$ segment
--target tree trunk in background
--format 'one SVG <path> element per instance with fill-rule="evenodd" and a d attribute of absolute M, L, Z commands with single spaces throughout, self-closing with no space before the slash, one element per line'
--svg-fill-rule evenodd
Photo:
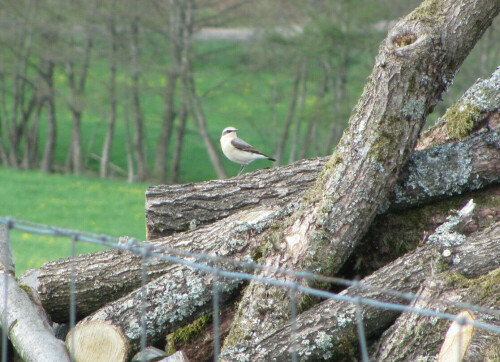
<path fill-rule="evenodd" d="M 308 122 L 306 131 L 299 154 L 298 159 L 302 159 L 306 158 L 311 147 L 311 145 L 314 149 L 315 143 L 315 134 L 317 126 L 320 120 L 323 115 L 321 111 L 316 107 L 315 113 L 310 117 Z M 321 104 L 326 94 L 328 79 L 328 70 L 321 61 L 322 76 L 316 94 L 316 104 Z"/>
<path fill-rule="evenodd" d="M 446 0 L 438 2 L 425 2 L 395 25 L 381 45 L 372 73 L 350 119 L 349 126 L 316 183 L 305 195 L 299 209 L 280 226 L 270 238 L 272 242 L 262 259 L 262 264 L 276 268 L 303 270 L 325 275 L 333 275 L 339 271 L 387 200 L 388 195 L 395 187 L 401 170 L 415 146 L 425 120 L 451 82 L 463 61 L 500 10 L 500 3 L 495 0 L 479 2 Z M 290 315 L 291 302 L 289 294 L 282 289 L 252 281 L 244 292 L 232 329 L 225 343 L 225 348 L 258 336 L 287 321 Z M 297 306 L 308 300 L 302 293 L 296 292 Z M 276 277 L 272 272 L 264 271 L 256 274 L 260 277 Z M 282 281 L 295 282 L 292 277 L 282 276 Z"/>
<path fill-rule="evenodd" d="M 45 94 L 46 100 L 47 117 L 48 127 L 47 126 L 48 133 L 44 148 L 44 152 L 41 164 L 41 172 L 52 172 L 56 142 L 56 113 L 55 104 L 53 79 L 55 64 L 49 60 L 43 60 L 45 71 L 42 70 L 42 74 L 41 75 L 45 82 L 44 88 L 46 88 Z"/>
<path fill-rule="evenodd" d="M 181 64 L 181 75 L 184 86 L 187 91 L 189 112 L 195 121 L 198 129 L 198 132 L 202 139 L 207 150 L 211 162 L 218 178 L 227 178 L 220 156 L 218 149 L 208 133 L 207 122 L 200 100 L 197 94 L 196 88 L 192 71 L 192 66 L 190 60 L 190 55 L 191 51 L 190 46 L 193 28 L 193 10 L 194 4 L 193 0 L 182 0 L 181 3 L 185 10 L 185 14 L 183 28 L 183 50 Z"/>
<path fill-rule="evenodd" d="M 116 1 L 113 1 L 108 25 L 109 39 L 109 69 L 110 73 L 109 78 L 109 92 L 110 104 L 109 115 L 105 139 L 103 146 L 100 167 L 100 178 L 108 178 L 110 156 L 113 144 L 114 132 L 117 115 L 117 105 L 116 82 L 117 54 L 118 43 L 114 12 L 116 3 Z"/>
<path fill-rule="evenodd" d="M 127 102 L 125 102 L 124 117 L 124 134 L 126 151 L 126 155 L 128 175 L 127 179 L 128 183 L 132 183 L 136 181 L 134 174 L 134 161 L 132 145 L 129 129 L 130 125 L 129 124 L 129 115 Z"/>
<path fill-rule="evenodd" d="M 291 123 L 295 114 L 296 106 L 298 95 L 298 90 L 301 79 L 303 79 L 303 75 L 306 70 L 306 62 L 302 59 L 297 60 L 297 66 L 291 92 L 289 105 L 286 117 L 283 126 L 280 140 L 278 146 L 275 151 L 274 156 L 276 160 L 275 167 L 282 164 L 282 160 Z"/>
<path fill-rule="evenodd" d="M 326 154 L 330 154 L 340 138 L 344 127 L 339 121 L 345 117 L 341 117 L 342 111 L 342 104 L 345 100 L 345 89 L 347 81 L 347 76 L 349 64 L 349 48 L 347 44 L 345 47 L 341 48 L 340 55 L 340 65 L 336 70 L 335 76 L 331 73 L 333 73 L 332 65 L 328 61 L 324 63 L 328 68 L 330 86 L 333 98 L 332 104 L 334 105 L 333 117 L 330 121 L 330 127 L 328 132 L 329 138 L 328 136 L 327 146 L 324 151 Z"/>
<path fill-rule="evenodd" d="M 39 143 L 39 133 L 38 129 L 40 117 L 45 101 L 45 99 L 38 94 L 37 104 L 33 120 L 26 134 L 25 145 L 24 149 L 23 162 L 23 169 L 28 170 L 34 168 L 37 163 L 39 159 L 39 151 L 38 147 Z"/>
<path fill-rule="evenodd" d="M 72 128 L 66 162 L 66 172 L 70 172 L 72 168 L 74 174 L 81 174 L 83 170 L 82 157 L 81 122 L 83 103 L 84 91 L 89 67 L 92 42 L 88 29 L 86 29 L 85 40 L 82 59 L 81 70 L 79 77 L 75 72 L 75 66 L 73 60 L 68 61 L 66 65 L 66 70 L 70 92 L 70 98 L 68 103 L 72 116 Z"/>
<path fill-rule="evenodd" d="M 28 107 L 25 106 L 25 98 L 27 94 L 26 85 L 29 84 L 27 74 L 27 69 L 31 54 L 33 23 L 33 19 L 36 15 L 37 7 L 31 1 L 26 5 L 23 17 L 22 29 L 16 43 L 14 52 L 18 58 L 13 71 L 12 90 L 11 99 L 12 97 L 12 104 L 10 110 L 10 117 L 7 116 L 6 110 L 3 110 L 6 123 L 10 118 L 10 124 L 5 123 L 5 132 L 7 133 L 9 141 L 9 150 L 8 155 L 10 167 L 19 168 L 19 146 L 27 128 L 27 122 L 34 107 L 36 98 L 36 91 L 33 91 Z M 19 121 L 19 115 L 21 115 L 21 119 Z"/>
<path fill-rule="evenodd" d="M 169 179 L 169 183 L 174 184 L 179 182 L 180 170 L 180 163 L 182 154 L 183 140 L 184 136 L 187 117 L 187 106 L 183 100 L 180 110 L 179 115 L 179 125 L 177 131 L 174 151 L 172 159 L 171 167 L 171 171 Z"/>
<path fill-rule="evenodd" d="M 139 88 L 139 76 L 140 72 L 138 63 L 139 51 L 139 45 L 138 41 L 139 31 L 139 16 L 134 16 L 130 25 L 130 29 L 131 73 L 131 93 L 132 101 L 134 133 L 133 136 L 133 146 L 134 154 L 137 170 L 137 174 L 136 181 L 143 182 L 147 176 L 147 163 L 145 151 L 144 137 L 144 119 L 140 105 Z"/>
<path fill-rule="evenodd" d="M 167 179 L 166 169 L 167 170 L 168 153 L 175 114 L 174 102 L 176 85 L 179 77 L 179 69 L 181 61 L 182 46 L 183 42 L 182 33 L 182 18 L 183 14 L 182 7 L 178 5 L 176 0 L 170 0 L 169 25 L 170 55 L 170 63 L 167 72 L 167 82 L 164 89 L 163 110 L 163 120 L 162 129 L 158 141 L 155 160 L 154 171 L 155 175 L 159 178 L 160 182 L 165 183 Z"/>
<path fill-rule="evenodd" d="M 301 75 L 301 89 L 298 97 L 297 114 L 294 130 L 294 134 L 291 147 L 288 163 L 292 163 L 296 159 L 296 155 L 298 151 L 300 134 L 301 134 L 301 128 L 302 122 L 304 118 L 304 105 L 307 92 L 308 65 L 309 64 L 305 60 L 303 71 Z"/>

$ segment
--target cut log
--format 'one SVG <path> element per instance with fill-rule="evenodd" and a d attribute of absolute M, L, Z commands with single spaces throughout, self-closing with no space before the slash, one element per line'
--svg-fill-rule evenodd
<path fill-rule="evenodd" d="M 328 158 L 324 157 L 310 160 L 302 160 L 291 165 L 270 170 L 259 170 L 234 179 L 218 180 L 194 184 L 151 186 L 146 193 L 146 219 L 147 241 L 192 228 L 214 222 L 236 212 L 258 206 L 283 205 L 294 200 L 311 187 Z M 488 79 L 477 81 L 419 142 L 418 150 L 433 147 L 451 140 L 445 131 L 450 128 L 461 128 L 462 138 L 482 128 L 495 129 L 500 126 L 500 67 Z M 463 175 L 461 168 L 470 162 L 460 163 L 458 152 L 451 158 L 462 167 L 447 167 L 446 157 L 435 157 L 433 152 L 420 153 L 416 152 L 411 157 L 412 166 L 406 166 L 398 184 L 404 184 L 410 179 L 416 180 L 423 170 L 428 174 L 437 166 L 436 173 L 442 167 L 448 168 L 441 173 L 432 175 L 431 180 L 427 177 L 416 187 L 420 190 L 436 181 L 449 183 L 450 188 L 447 193 L 460 192 L 456 183 Z M 412 191 L 399 187 L 399 194 Z M 491 167 L 492 173 L 499 173 L 498 167 Z M 475 180 L 475 175 L 471 174 L 468 180 Z M 398 203 L 398 198 L 392 197 L 393 202 Z M 476 112 L 471 116 L 468 112 Z M 420 167 L 415 169 L 415 163 Z M 432 162 L 432 166 L 426 162 Z"/>
<path fill-rule="evenodd" d="M 101 321 L 92 321 L 85 324 L 81 324 L 74 328 L 68 335 L 66 339 L 66 346 L 68 350 L 73 352 L 72 355 L 76 362 L 104 362 L 109 361 L 124 362 L 127 355 L 127 340 L 120 330 L 112 325 Z M 73 348 L 73 346 L 78 346 L 78 348 Z"/>
<path fill-rule="evenodd" d="M 210 181 L 193 184 L 175 185 L 162 185 L 149 187 L 146 193 L 146 222 L 147 240 L 151 240 L 209 224 L 238 212 L 251 209 L 258 206 L 266 206 L 285 205 L 294 200 L 312 185 L 327 159 L 327 157 L 308 160 L 302 160 L 289 165 L 247 173 L 237 178 Z"/>
<path fill-rule="evenodd" d="M 63 342 L 55 338 L 54 333 L 50 325 L 49 319 L 41 307 L 34 302 L 23 289 L 19 287 L 14 277 L 14 265 L 10 251 L 6 228 L 0 224 L 0 310 L 2 314 L 0 321 L 0 327 L 6 331 L 11 342 L 18 354 L 25 361 L 41 362 L 66 361 L 71 361 Z M 7 309 L 6 315 L 2 313 Z"/>
<path fill-rule="evenodd" d="M 82 319 L 107 303 L 123 296 L 137 288 L 141 283 L 142 260 L 140 256 L 116 250 L 105 251 L 52 261 L 45 264 L 39 269 L 26 272 L 20 279 L 20 283 L 33 289 L 39 296 L 45 308 L 55 322 L 66 322 L 69 318 L 69 295 L 71 279 L 74 278 L 76 287 L 77 317 Z M 500 149 L 493 145 L 500 143 L 500 128 L 493 131 L 483 130 L 461 142 L 436 147 L 416 153 L 411 159 L 406 180 L 397 186 L 397 198 L 393 197 L 393 210 L 397 209 L 399 204 L 410 207 L 453 194 L 465 192 L 500 182 Z M 241 224 L 253 217 L 262 217 L 261 213 L 276 212 L 283 200 L 292 207 L 298 204 L 301 195 L 298 191 L 294 196 L 271 199 L 278 203 L 271 208 L 261 207 L 256 210 L 244 210 L 239 213 L 205 228 L 201 228 L 154 241 L 157 247 L 166 246 L 180 250 L 201 253 L 215 252 L 226 244 L 225 240 L 233 238 L 247 244 L 248 237 L 231 228 L 234 223 Z M 177 270 L 164 260 L 150 259 L 147 270 L 148 280 L 152 280 L 164 274 Z M 249 255 L 266 236 L 265 232 L 252 246 L 240 244 L 241 253 L 231 254 L 236 258 L 241 259 Z M 221 199 L 231 200 L 230 196 L 224 193 L 225 189 L 221 187 Z M 293 177 L 292 166 L 285 166 L 290 169 L 284 174 Z M 269 222 L 258 227 L 266 228 L 277 223 Z M 436 166 L 440 172 L 435 174 L 432 170 Z M 290 208 L 280 216 L 289 215 Z M 460 164 L 469 165 L 465 170 Z M 239 195 L 243 200 L 247 199 L 245 195 Z M 298 169 L 306 168 L 303 163 Z M 231 182 L 226 180 L 217 182 Z M 73 267 L 76 273 L 72 273 Z"/>
<path fill-rule="evenodd" d="M 360 281 L 364 285 L 373 286 L 374 290 L 361 290 L 354 285 L 339 293 L 340 297 L 358 297 L 396 304 L 409 304 L 410 300 L 394 295 L 378 291 L 382 289 L 406 293 L 416 293 L 427 278 L 431 278 L 433 273 L 439 272 L 434 280 L 451 275 L 460 275 L 464 278 L 476 278 L 500 267 L 500 221 L 484 230 L 470 235 L 462 245 L 451 247 L 445 246 L 439 242 L 430 243 L 400 258 Z M 323 359 L 338 360 L 350 360 L 349 357 L 358 358 L 358 342 L 356 306 L 353 302 L 340 301 L 332 298 L 314 306 L 298 316 L 295 324 L 296 334 L 292 335 L 292 325 L 288 323 L 268 333 L 252 338 L 248 334 L 245 340 L 225 350 L 221 356 L 221 360 L 233 360 L 241 357 L 250 360 L 290 361 L 293 341 L 298 355 L 301 361 L 310 361 Z M 375 338 L 396 319 L 401 312 L 373 306 L 363 305 L 362 314 L 364 329 L 367 338 Z M 452 253 L 448 257 L 443 256 L 443 250 L 448 250 Z M 408 312 L 408 317 L 418 317 L 416 313 Z M 412 349 L 417 353 L 419 349 L 413 344 Z M 404 349 L 406 344 L 399 341 L 399 345 Z M 390 355 L 396 357 L 402 356 L 396 352 Z M 415 327 L 411 327 L 409 333 L 415 332 Z M 374 360 L 390 360 L 392 359 L 376 358 Z M 417 360 L 417 358 L 408 358 L 407 360 Z M 423 331 L 428 331 L 431 327 L 427 327 Z M 445 299 L 438 295 L 433 296 Z"/>

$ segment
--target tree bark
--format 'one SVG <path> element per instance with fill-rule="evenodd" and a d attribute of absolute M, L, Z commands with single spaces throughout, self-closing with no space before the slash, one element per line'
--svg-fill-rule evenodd
<path fill-rule="evenodd" d="M 437 121 L 435 125 L 425 132 L 419 141 L 416 149 L 419 150 L 447 142 L 451 142 L 463 139 L 471 133 L 482 127 L 496 128 L 500 123 L 500 67 L 493 72 L 491 76 L 485 79 L 478 79 L 460 98 L 454 105 L 450 107 L 442 117 Z"/>
<path fill-rule="evenodd" d="M 467 55 L 500 10 L 498 1 L 474 2 L 449 0 L 431 3 L 425 2 L 410 14 L 395 25 L 381 45 L 374 69 L 350 120 L 348 128 L 312 189 L 304 195 L 300 209 L 291 217 L 281 223 L 281 227 L 269 238 L 274 242 L 266 251 L 264 265 L 290 269 L 300 269 L 330 276 L 338 272 L 362 237 L 396 185 L 400 171 L 414 148 L 427 115 L 433 108 Z M 227 339 L 234 343 L 272 329 L 288 320 L 290 311 L 290 299 L 283 290 L 251 281 L 239 305 L 238 316 Z M 299 305 L 303 295 L 298 293 Z M 265 277 L 267 273 L 262 271 L 259 276 Z M 290 277 L 284 277 L 284 281 L 290 281 Z"/>
<path fill-rule="evenodd" d="M 49 320 L 44 310 L 32 300 L 28 294 L 18 285 L 14 275 L 14 266 L 6 229 L 3 225 L 0 225 L 0 311 L 9 311 L 0 318 L 0 327 L 4 329 L 8 334 L 10 340 L 18 353 L 24 361 L 42 362 L 63 361 L 70 361 L 67 351 L 62 342 L 55 338 L 53 329 L 51 328 Z"/>
<path fill-rule="evenodd" d="M 456 306 L 441 302 L 446 300 L 458 303 L 468 303 L 488 309 L 495 310 L 498 306 L 498 295 L 500 295 L 500 285 L 498 281 L 500 277 L 500 263 L 496 262 L 497 268 L 488 273 L 474 278 L 466 277 L 454 271 L 440 274 L 425 281 L 417 293 L 422 298 L 415 301 L 410 305 L 414 308 L 432 310 L 442 313 L 457 314 L 462 310 Z M 442 320 L 437 322 L 435 318 L 431 318 L 413 313 L 404 312 L 384 334 L 378 343 L 373 356 L 373 360 L 424 360 L 428 358 L 434 358 L 439 352 L 445 338 L 446 331 L 451 322 Z M 463 361 L 494 361 L 500 359 L 500 340 L 498 334 L 491 331 L 479 328 L 475 328 L 471 341 L 465 345 L 466 349 Z M 471 310 L 474 320 L 491 324 L 500 327 L 497 314 L 488 313 L 483 310 Z M 461 344 L 466 344 L 465 338 L 462 339 Z M 453 354 L 452 358 L 457 358 L 457 354 Z M 496 250 L 497 256 L 500 250 Z M 486 272 L 492 268 L 486 268 Z"/>
<path fill-rule="evenodd" d="M 294 337 L 296 352 L 302 362 L 323 359 L 345 361 L 359 358 L 356 310 L 355 298 L 371 299 L 394 304 L 409 304 L 411 300 L 384 291 L 416 294 L 426 280 L 449 280 L 453 276 L 464 278 L 477 278 L 491 271 L 498 270 L 500 263 L 496 256 L 500 253 L 500 224 L 497 219 L 494 224 L 486 229 L 468 236 L 466 241 L 461 245 L 449 248 L 452 252 L 451 256 L 445 258 L 441 255 L 445 247 L 439 243 L 430 243 L 396 260 L 360 281 L 361 285 L 370 286 L 366 290 L 358 286 L 351 286 L 334 297 L 314 306 L 298 316 L 295 324 L 296 332 L 294 336 L 289 322 L 269 332 L 245 340 L 224 351 L 221 360 L 233 360 L 237 358 L 257 360 L 289 361 L 291 357 L 291 345 Z M 368 339 L 374 339 L 397 318 L 401 311 L 394 310 L 363 304 L 361 309 L 365 334 Z M 400 327 L 405 329 L 414 340 L 412 344 L 403 343 L 401 338 L 393 343 L 400 350 L 394 350 L 392 354 L 377 355 L 375 361 L 397 360 L 403 355 L 397 352 L 410 351 L 414 354 L 400 360 L 419 360 L 415 357 L 422 349 L 416 345 L 423 335 L 435 330 L 435 323 L 420 330 L 426 333 L 415 335 L 416 328 L 401 321 Z M 411 311 L 404 314 L 409 318 L 404 321 L 408 323 L 413 319 L 427 320 Z M 433 270 L 429 265 L 435 265 L 439 274 L 433 275 Z M 427 300 L 422 300 L 422 307 L 429 307 Z M 341 299 L 346 297 L 352 298 L 350 302 Z M 437 292 L 434 296 L 445 300 Z M 383 338 L 382 345 L 387 346 Z"/>
<path fill-rule="evenodd" d="M 219 220 L 233 213 L 250 209 L 258 205 L 285 205 L 291 202 L 298 202 L 303 193 L 313 185 L 328 158 L 319 158 L 299 161 L 293 164 L 269 170 L 260 170 L 246 174 L 237 179 L 210 181 L 194 184 L 176 185 L 168 186 L 162 185 L 149 187 L 146 193 L 146 218 L 147 240 L 151 240 L 189 229 L 193 225 L 202 226 Z M 389 197 L 390 206 L 393 210 L 430 202 L 441 198 L 479 189 L 500 181 L 500 150 L 493 145 L 500 140 L 500 124 L 494 129 L 488 132 L 487 128 L 463 141 L 434 147 L 429 149 L 415 152 L 403 170 L 395 191 Z"/>

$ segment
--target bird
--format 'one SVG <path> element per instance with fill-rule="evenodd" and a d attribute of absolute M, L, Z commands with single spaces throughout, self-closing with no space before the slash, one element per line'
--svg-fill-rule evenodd
<path fill-rule="evenodd" d="M 222 150 L 225 156 L 230 160 L 241 165 L 241 168 L 237 176 L 239 176 L 247 165 L 257 159 L 267 159 L 271 161 L 277 161 L 273 158 L 268 156 L 241 139 L 237 137 L 237 129 L 233 127 L 226 127 L 222 132 L 220 140 Z"/>

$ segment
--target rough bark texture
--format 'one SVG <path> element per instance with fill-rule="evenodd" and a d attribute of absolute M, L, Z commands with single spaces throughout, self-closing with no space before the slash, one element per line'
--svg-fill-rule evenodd
<path fill-rule="evenodd" d="M 196 269 L 180 264 L 174 264 L 169 266 L 164 275 L 147 284 L 145 288 L 145 319 L 147 330 L 148 342 L 154 343 L 162 339 L 169 333 L 210 311 L 212 307 L 213 276 L 202 269 Z M 165 240 L 164 244 L 179 251 L 188 250 L 193 253 L 202 252 L 223 257 L 229 257 L 234 260 L 246 260 L 252 247 L 256 248 L 258 241 L 277 217 L 284 213 L 290 214 L 292 212 L 281 209 L 260 208 L 251 212 L 243 212 L 227 218 L 223 224 L 216 224 L 181 235 L 175 235 Z M 103 321 L 116 327 L 128 338 L 128 354 L 132 354 L 139 349 L 141 334 L 142 294 L 143 290 L 139 288 L 126 296 L 109 304 L 78 323 L 78 327 L 93 321 Z M 241 286 L 242 279 L 221 279 L 217 282 L 222 301 Z M 158 258 L 151 258 L 150 264 L 159 263 Z M 231 265 L 223 265 L 227 269 L 232 270 Z M 75 342 L 75 349 L 80 348 Z"/>
<path fill-rule="evenodd" d="M 150 187 L 146 193 L 146 218 L 147 240 L 155 239 L 192 228 L 209 224 L 243 210 L 248 210 L 257 206 L 284 205 L 294 200 L 305 190 L 311 186 L 327 159 L 325 158 L 310 160 L 305 160 L 297 162 L 292 165 L 271 169 L 267 169 L 245 174 L 237 178 L 210 181 L 193 184 L 175 185 L 168 186 L 164 185 Z"/>
<path fill-rule="evenodd" d="M 471 310 L 475 320 L 486 323 L 495 325 L 500 328 L 498 314 L 486 312 L 489 307 L 492 311 L 498 307 L 498 300 L 500 293 L 500 267 L 485 275 L 475 278 L 468 278 L 453 272 L 438 275 L 425 281 L 417 294 L 422 298 L 415 301 L 412 306 L 419 309 L 429 309 L 443 313 L 458 314 L 461 309 L 440 301 L 449 300 L 456 302 L 468 303 L 485 308 L 487 310 Z M 451 321 L 405 312 L 397 320 L 384 334 L 379 342 L 373 357 L 378 361 L 386 361 L 403 360 L 412 361 L 433 359 L 439 352 Z M 472 340 L 465 353 L 464 361 L 496 361 L 500 359 L 500 336 L 494 332 L 476 327 L 473 334 Z M 496 250 L 497 256 L 500 250 Z"/>
<path fill-rule="evenodd" d="M 304 197 L 300 209 L 270 238 L 273 242 L 265 257 L 264 265 L 291 269 L 303 269 L 330 276 L 340 269 L 385 202 L 396 184 L 400 171 L 415 146 L 426 117 L 435 105 L 465 58 L 500 10 L 500 2 L 447 1 L 425 1 L 414 11 L 395 25 L 381 45 L 373 71 L 350 120 L 349 126 L 313 188 Z M 226 347 L 274 328 L 289 319 L 290 299 L 282 290 L 252 282 L 246 289 L 239 307 L 239 314 L 225 343 Z"/>
<path fill-rule="evenodd" d="M 289 165 L 273 169 L 259 170 L 233 179 L 209 181 L 193 184 L 151 186 L 146 193 L 146 217 L 147 239 L 150 240 L 214 222 L 234 213 L 258 206 L 276 205 L 281 206 L 291 202 L 297 202 L 307 188 L 312 186 L 328 158 L 324 157 L 310 160 L 302 160 Z M 389 197 L 391 209 L 397 209 L 432 201 L 438 198 L 455 195 L 485 187 L 491 184 L 500 182 L 500 150 L 495 145 L 500 143 L 500 127 L 492 131 L 483 130 L 479 133 L 461 142 L 448 144 L 421 151 L 415 152 L 403 170 L 395 192 Z"/>
<path fill-rule="evenodd" d="M 230 227 L 234 221 L 253 215 L 253 211 L 246 209 L 242 204 L 247 201 L 247 207 L 260 205 L 260 210 L 275 209 L 289 203 L 296 205 L 301 194 L 301 188 L 305 188 L 312 183 L 324 159 L 300 161 L 296 166 L 279 167 L 277 172 L 266 172 L 257 180 L 249 176 L 238 180 L 221 180 L 204 183 L 174 186 L 165 189 L 178 195 L 185 194 L 191 188 L 193 194 L 187 193 L 191 203 L 183 202 L 184 198 L 169 197 L 172 201 L 168 209 L 186 215 L 189 207 L 193 216 L 197 209 L 200 214 L 211 216 L 206 210 L 223 210 L 225 200 L 228 204 L 225 213 L 229 214 L 239 210 L 239 214 L 216 223 L 206 230 L 200 229 L 156 241 L 155 245 L 174 247 L 182 246 L 183 250 L 195 252 L 208 252 L 219 247 L 213 243 L 219 239 L 223 241 L 232 234 Z M 21 277 L 21 283 L 31 287 L 39 296 L 44 306 L 53 319 L 58 322 L 67 321 L 69 309 L 69 293 L 73 266 L 76 272 L 74 276 L 76 285 L 77 315 L 81 318 L 88 315 L 101 307 L 106 303 L 121 297 L 137 288 L 141 283 L 141 257 L 129 253 L 116 250 L 106 251 L 57 260 L 46 263 L 40 269 L 29 271 Z M 500 134 L 496 132 L 483 132 L 457 144 L 457 149 L 470 149 L 471 174 L 468 178 L 462 175 L 453 179 L 463 181 L 467 179 L 474 182 L 438 184 L 444 188 L 437 193 L 438 186 L 434 188 L 433 198 L 446 195 L 451 191 L 459 193 L 495 182 L 500 182 L 500 150 L 489 147 L 491 137 L 500 143 Z M 431 169 L 427 164 L 428 158 L 434 161 L 452 159 L 461 153 L 454 150 L 453 143 L 442 148 L 436 147 L 430 150 L 421 151 L 417 154 L 430 152 L 434 157 L 420 157 L 423 161 L 411 170 L 416 174 L 408 179 L 418 180 L 418 174 L 427 175 L 422 171 Z M 171 271 L 172 267 L 167 262 L 156 259 L 148 264 L 148 281 Z M 399 192 L 405 205 L 413 206 L 416 199 L 420 202 L 431 196 L 425 193 L 426 189 L 419 188 L 415 191 L 410 188 L 405 192 Z M 482 160 L 489 156 L 488 172 L 479 173 L 475 171 L 476 160 Z M 266 240 L 267 233 L 256 238 L 252 247 L 246 248 L 240 258 L 249 254 L 250 250 Z M 452 174 L 457 168 L 453 165 L 450 169 L 443 168 L 441 177 Z M 418 226 L 413 233 L 422 233 Z M 430 217 L 418 216 L 423 221 Z M 426 184 L 425 178 L 417 183 Z M 382 245 L 372 241 L 370 245 Z M 261 226 L 266 229 L 271 223 Z M 263 187 L 274 182 L 274 186 Z M 201 202 L 206 206 L 200 209 Z M 215 238 L 206 236 L 214 234 Z M 412 196 L 403 198 L 405 194 Z M 394 200 L 396 206 L 399 200 Z M 217 205 L 212 209 L 211 204 Z"/>
<path fill-rule="evenodd" d="M 417 146 L 417 150 L 434 146 L 434 145 L 461 139 L 466 136 L 472 131 L 482 126 L 486 123 L 494 129 L 500 122 L 499 108 L 500 106 L 500 67 L 498 67 L 489 78 L 483 80 L 479 79 L 472 87 L 468 89 L 454 105 L 450 107 L 440 120 L 430 129 L 426 131 Z"/>
<path fill-rule="evenodd" d="M 399 296 L 378 291 L 382 289 L 415 294 L 421 287 L 422 283 L 434 273 L 439 272 L 431 280 L 446 279 L 455 276 L 460 280 L 469 280 L 466 278 L 476 278 L 500 267 L 498 256 L 500 252 L 500 224 L 498 221 L 484 230 L 470 235 L 463 244 L 456 246 L 448 246 L 440 241 L 431 242 L 400 258 L 369 276 L 361 280 L 361 284 L 368 285 L 375 289 L 359 291 L 359 287 L 352 286 L 339 293 L 339 298 L 346 297 L 371 299 L 398 304 L 407 304 L 411 301 Z M 325 359 L 332 360 L 350 360 L 358 356 L 358 335 L 356 323 L 356 305 L 352 302 L 343 301 L 333 298 L 316 305 L 298 316 L 296 323 L 295 347 L 301 361 L 309 361 Z M 287 323 L 268 333 L 247 339 L 224 351 L 222 360 L 260 360 L 289 361 L 291 357 L 292 333 L 291 325 Z M 377 307 L 364 305 L 362 309 L 363 322 L 367 338 L 374 338 L 396 319 L 400 312 Z M 415 344 L 408 346 L 400 340 L 394 343 L 405 350 L 419 353 L 420 347 Z M 397 350 L 393 353 L 373 360 L 397 360 L 400 355 Z M 425 319 L 412 312 L 407 312 L 410 318 Z M 446 248 L 452 252 L 447 258 L 442 255 Z M 401 360 L 419 360 L 413 355 Z M 426 332 L 433 328 L 428 326 L 421 330 Z M 448 326 L 447 322 L 443 320 L 441 325 Z M 420 333 L 414 342 L 423 337 Z M 408 331 L 415 332 L 415 325 Z M 435 294 L 441 299 L 447 299 Z"/>
<path fill-rule="evenodd" d="M 54 332 L 50 325 L 49 320 L 44 310 L 31 299 L 30 297 L 17 283 L 14 276 L 14 265 L 5 227 L 0 224 L 0 309 L 3 313 L 7 309 L 7 313 L 0 318 L 0 327 L 7 331 L 9 339 L 18 353 L 24 361 L 42 362 L 65 361 L 71 361 L 62 341 L 56 339 Z"/>

